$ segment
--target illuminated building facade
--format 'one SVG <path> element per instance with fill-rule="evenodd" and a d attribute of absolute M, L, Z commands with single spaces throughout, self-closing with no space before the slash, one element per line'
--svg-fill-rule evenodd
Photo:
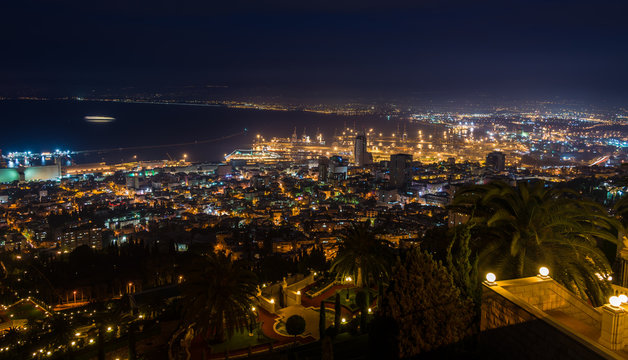
<path fill-rule="evenodd" d="M 98 250 L 102 249 L 103 230 L 99 228 L 77 228 L 73 229 L 69 229 L 58 235 L 56 240 L 63 251 L 71 251 L 77 247 L 85 245 Z"/>

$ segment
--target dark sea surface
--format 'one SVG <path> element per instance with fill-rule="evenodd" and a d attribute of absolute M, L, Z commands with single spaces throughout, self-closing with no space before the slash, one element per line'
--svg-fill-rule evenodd
<path fill-rule="evenodd" d="M 334 129 L 340 131 L 346 125 L 352 127 L 355 123 L 357 128 L 376 127 L 381 130 L 398 127 L 397 122 L 379 116 L 365 117 L 332 115 L 295 111 L 267 111 L 229 108 L 222 106 L 206 106 L 165 104 L 77 101 L 0 100 L 0 148 L 5 154 L 14 151 L 25 151 L 40 152 L 58 149 L 75 151 L 108 149 L 99 153 L 94 152 L 77 156 L 75 160 L 79 162 L 103 161 L 112 162 L 130 160 L 136 154 L 140 160 L 166 159 L 169 155 L 174 158 L 181 158 L 185 152 L 191 161 L 220 161 L 227 154 L 237 148 L 250 148 L 253 138 L 260 133 L 268 139 L 274 136 L 289 137 L 297 127 L 297 135 L 302 136 L 305 127 L 309 137 L 314 138 L 318 127 L 328 140 L 334 133 Z M 218 141 L 179 146 L 173 146 L 136 150 L 109 150 L 114 149 L 142 146 L 158 146 L 203 141 L 227 137 Z M 92 123 L 85 121 L 84 116 L 107 116 L 117 119 L 109 123 Z"/>

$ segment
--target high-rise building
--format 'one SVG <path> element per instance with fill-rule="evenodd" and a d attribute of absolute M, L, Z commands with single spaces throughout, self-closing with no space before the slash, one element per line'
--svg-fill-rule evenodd
<path fill-rule="evenodd" d="M 318 174 L 318 181 L 325 182 L 329 181 L 328 180 L 329 164 L 329 159 L 325 157 L 321 157 L 320 159 L 319 157 Z"/>
<path fill-rule="evenodd" d="M 328 179 L 332 181 L 336 181 L 345 180 L 347 177 L 347 162 L 341 156 L 335 155 L 330 158 L 329 167 L 329 174 Z"/>
<path fill-rule="evenodd" d="M 494 152 L 489 153 L 486 158 L 486 166 L 498 172 L 504 171 L 505 167 L 505 154 L 501 152 L 497 151 L 492 151 Z"/>
<path fill-rule="evenodd" d="M 406 185 L 410 178 L 411 173 L 412 159 L 412 155 L 408 154 L 395 154 L 391 156 L 389 167 L 390 177 L 390 185 L 396 188 L 401 188 Z"/>
<path fill-rule="evenodd" d="M 2 155 L 2 151 L 0 148 L 0 168 L 5 168 L 7 165 L 5 161 L 3 156 Z"/>
<path fill-rule="evenodd" d="M 368 157 L 367 156 L 367 140 L 366 135 L 362 132 L 357 135 L 354 140 L 354 161 L 357 167 L 361 167 L 365 166 L 367 162 Z"/>

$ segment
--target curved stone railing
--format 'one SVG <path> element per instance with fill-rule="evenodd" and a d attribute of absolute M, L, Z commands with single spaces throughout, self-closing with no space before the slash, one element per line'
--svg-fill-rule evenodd
<path fill-rule="evenodd" d="M 261 295 L 260 294 L 257 298 L 259 303 L 259 306 L 265 310 L 273 314 L 277 313 L 276 312 L 277 306 L 277 301 L 273 298 L 267 298 Z"/>

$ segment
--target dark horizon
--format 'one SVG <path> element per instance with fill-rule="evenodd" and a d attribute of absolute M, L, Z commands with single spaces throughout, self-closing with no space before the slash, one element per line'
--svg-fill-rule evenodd
<path fill-rule="evenodd" d="M 320 3 L 310 6 L 281 1 L 263 5 L 250 1 L 229 4 L 200 3 L 185 6 L 166 2 L 128 4 L 116 1 L 105 4 L 89 4 L 70 1 L 27 1 L 3 6 L 1 30 L 5 35 L 4 55 L 0 60 L 0 96 L 89 96 L 94 94 L 155 93 L 170 89 L 206 88 L 201 98 L 257 96 L 332 101 L 346 101 L 357 98 L 393 99 L 402 98 L 451 100 L 487 98 L 528 100 L 569 99 L 596 104 L 625 105 L 627 96 L 628 26 L 622 18 L 628 6 L 620 2 L 551 1 L 475 2 L 447 1 L 397 2 L 385 5 L 376 2 Z"/>

